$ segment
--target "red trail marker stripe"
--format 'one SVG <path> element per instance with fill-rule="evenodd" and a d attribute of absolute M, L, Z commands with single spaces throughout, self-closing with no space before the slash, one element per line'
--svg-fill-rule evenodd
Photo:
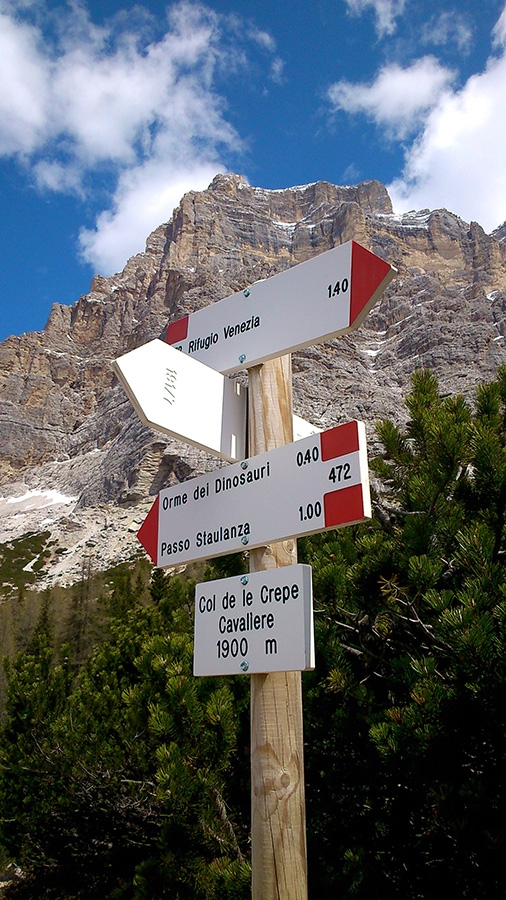
<path fill-rule="evenodd" d="M 361 483 L 336 491 L 330 492 L 324 495 L 324 518 L 326 527 L 338 527 L 344 524 L 352 524 L 360 521 L 365 520 L 362 487 Z"/>
<path fill-rule="evenodd" d="M 188 324 L 189 316 L 186 316 L 169 324 L 167 329 L 166 338 L 166 343 L 173 344 L 177 343 L 186 339 L 188 334 Z"/>
<path fill-rule="evenodd" d="M 321 434 L 321 453 L 322 461 L 325 461 L 354 452 L 359 451 L 359 441 L 358 426 L 356 421 L 351 421 L 326 431 Z"/>
<path fill-rule="evenodd" d="M 353 240 L 352 247 L 351 278 L 350 327 L 356 322 L 360 323 L 361 312 L 367 307 L 384 280 L 392 270 L 392 266 Z"/>

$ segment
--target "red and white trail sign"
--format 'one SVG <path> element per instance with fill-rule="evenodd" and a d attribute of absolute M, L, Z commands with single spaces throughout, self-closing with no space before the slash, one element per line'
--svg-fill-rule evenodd
<path fill-rule="evenodd" d="M 203 475 L 160 492 L 138 533 L 139 540 L 155 564 L 160 567 L 179 564 L 238 552 L 282 540 L 365 521 L 371 517 L 371 508 L 364 423 L 352 421 L 326 431 Z"/>
<path fill-rule="evenodd" d="M 223 374 L 254 366 L 289 352 L 319 343 L 358 328 L 397 272 L 392 266 L 353 240 L 295 266 L 169 324 L 166 335 L 166 342 Z"/>

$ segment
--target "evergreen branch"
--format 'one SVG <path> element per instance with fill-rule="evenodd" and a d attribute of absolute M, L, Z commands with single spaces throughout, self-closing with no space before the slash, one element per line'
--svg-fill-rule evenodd
<path fill-rule="evenodd" d="M 218 814 L 236 854 L 239 863 L 244 861 L 244 857 L 241 851 L 233 825 L 227 813 L 225 803 L 221 794 L 215 787 L 210 787 L 211 794 L 213 798 Z"/>

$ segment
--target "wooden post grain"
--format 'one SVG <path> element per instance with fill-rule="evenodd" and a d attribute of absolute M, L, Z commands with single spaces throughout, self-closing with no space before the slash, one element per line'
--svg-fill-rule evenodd
<path fill-rule="evenodd" d="M 307 878 L 303 750 L 301 672 L 277 672 L 251 675 L 252 883 L 252 900 L 307 900 Z M 249 455 L 253 456 L 293 441 L 291 356 L 284 356 L 249 370 Z M 260 571 L 297 562 L 296 540 L 288 540 L 250 551 L 250 571 Z M 271 503 L 277 503 L 274 495 Z M 264 515 L 270 515 L 267 507 Z"/>

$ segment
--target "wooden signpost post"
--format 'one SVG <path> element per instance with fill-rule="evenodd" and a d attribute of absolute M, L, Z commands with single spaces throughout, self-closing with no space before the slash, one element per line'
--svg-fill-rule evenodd
<path fill-rule="evenodd" d="M 290 350 L 319 342 L 357 327 L 396 273 L 392 266 L 352 241 L 169 325 L 166 341 L 223 374 L 249 368 L 248 460 L 161 492 L 139 532 L 139 539 L 156 565 L 167 565 L 249 549 L 250 574 L 297 564 L 296 536 L 367 519 L 371 515 L 363 427 L 356 422 L 305 438 L 285 449 L 294 439 Z M 301 671 L 259 671 L 257 667 L 251 678 L 251 754 L 252 900 L 307 900 L 307 876 L 301 683 Z M 220 435 L 213 451 L 229 459 L 237 458 L 237 441 L 232 448 Z M 207 442 L 195 436 L 193 424 L 187 439 L 199 446 Z M 241 521 L 224 522 L 233 508 Z M 159 422 L 158 410 L 150 417 L 144 413 L 146 422 Z M 251 516 L 243 514 L 248 498 L 252 505 Z M 212 520 L 219 512 L 222 522 Z"/>
<path fill-rule="evenodd" d="M 251 824 L 252 846 L 252 900 L 307 900 L 307 870 L 302 696 L 301 673 L 293 671 L 251 675 Z M 249 370 L 249 452 L 251 456 L 275 449 L 293 440 L 291 356 L 284 356 Z M 296 540 L 290 539 L 250 551 L 250 571 L 256 572 L 297 563 Z"/>

